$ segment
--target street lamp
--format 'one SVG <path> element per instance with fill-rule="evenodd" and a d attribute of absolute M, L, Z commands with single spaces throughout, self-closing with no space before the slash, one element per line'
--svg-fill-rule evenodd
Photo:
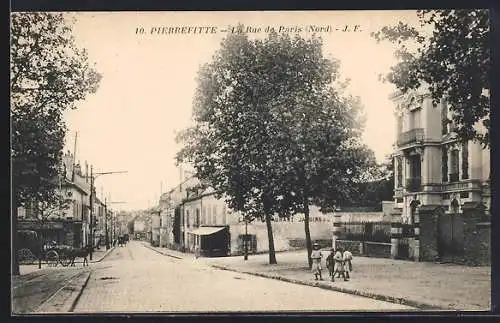
<path fill-rule="evenodd" d="M 245 231 L 244 248 L 244 260 L 248 260 L 248 230 L 247 232 L 248 224 L 248 217 L 246 216 L 244 216 L 245 222 Z"/>
<path fill-rule="evenodd" d="M 94 173 L 93 171 L 93 167 L 91 164 L 91 177 L 90 198 L 90 241 L 91 245 L 90 246 L 90 250 L 89 259 L 92 260 L 93 254 L 94 241 L 93 228 L 93 199 L 94 185 L 94 181 L 98 176 L 110 174 L 127 173 L 127 171 L 116 171 L 102 172 Z"/>
<path fill-rule="evenodd" d="M 125 202 L 107 202 L 107 198 L 105 198 L 104 206 L 105 210 L 105 236 L 106 250 L 109 250 L 110 248 L 109 241 L 108 224 L 107 226 L 108 220 L 108 214 L 107 205 L 110 204 L 118 204 L 127 203 Z M 112 227 L 113 229 L 113 225 L 112 223 Z"/>

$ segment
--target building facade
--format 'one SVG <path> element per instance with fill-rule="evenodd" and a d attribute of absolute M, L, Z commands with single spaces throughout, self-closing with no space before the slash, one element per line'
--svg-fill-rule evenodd
<path fill-rule="evenodd" d="M 36 230 L 43 242 L 51 241 L 55 241 L 60 244 L 70 245 L 76 247 L 81 247 L 87 243 L 89 228 L 89 207 L 90 183 L 87 165 L 84 173 L 79 163 L 75 164 L 73 155 L 68 151 L 63 157 L 62 171 L 58 179 L 59 185 L 58 194 L 69 203 L 66 208 L 51 208 L 42 211 L 33 205 L 19 208 L 18 211 L 18 229 Z"/>
<path fill-rule="evenodd" d="M 397 140 L 393 156 L 395 167 L 393 249 L 393 257 L 427 261 L 444 261 L 486 264 L 490 262 L 490 151 L 475 141 L 462 142 L 457 135 L 451 117 L 451 111 L 445 99 L 434 105 L 431 96 L 423 92 L 416 91 L 405 95 L 396 92 L 391 98 L 396 104 L 396 124 Z"/>

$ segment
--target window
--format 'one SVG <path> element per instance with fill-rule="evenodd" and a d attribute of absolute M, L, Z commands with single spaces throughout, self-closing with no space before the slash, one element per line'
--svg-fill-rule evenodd
<path fill-rule="evenodd" d="M 211 209 L 209 205 L 207 208 L 207 225 L 211 225 L 212 224 L 211 211 Z"/>
<path fill-rule="evenodd" d="M 420 113 L 421 109 L 419 108 L 416 109 L 411 111 L 410 118 L 410 129 L 420 128 Z"/>
<path fill-rule="evenodd" d="M 468 160 L 469 156 L 468 149 L 468 144 L 467 142 L 462 145 L 462 179 L 467 179 L 469 178 L 468 169 Z"/>
<path fill-rule="evenodd" d="M 213 224 L 215 225 L 219 224 L 217 222 L 217 207 L 215 204 L 213 207 L 213 215 L 212 213 L 213 219 Z"/>
<path fill-rule="evenodd" d="M 73 200 L 73 218 L 76 219 L 78 218 L 78 204 L 76 200 Z"/>
<path fill-rule="evenodd" d="M 204 205 L 202 209 L 201 224 L 204 225 L 206 224 L 206 208 Z"/>
<path fill-rule="evenodd" d="M 238 250 L 240 250 L 243 254 L 245 250 L 245 242 L 247 243 L 248 249 L 248 253 L 255 253 L 257 250 L 257 242 L 256 235 L 244 235 L 244 234 L 238 236 Z"/>
<path fill-rule="evenodd" d="M 196 209 L 196 218 L 195 227 L 199 227 L 200 225 L 200 210 L 198 209 Z"/>
<path fill-rule="evenodd" d="M 413 155 L 415 156 L 410 156 L 409 160 L 410 172 L 410 178 L 407 178 L 407 183 L 406 187 L 408 191 L 413 192 L 414 192 L 420 191 L 421 181 L 421 162 L 420 155 Z"/>
<path fill-rule="evenodd" d="M 396 159 L 397 167 L 396 188 L 397 187 L 402 187 L 403 175 L 403 170 L 402 166 L 403 162 L 401 157 L 397 157 Z"/>
<path fill-rule="evenodd" d="M 458 181 L 459 177 L 458 175 L 459 169 L 459 153 L 458 149 L 455 149 L 451 151 L 450 170 L 450 176 L 449 180 L 452 182 Z"/>
<path fill-rule="evenodd" d="M 186 211 L 186 225 L 188 229 L 190 226 L 190 216 L 189 218 L 190 214 L 189 211 Z"/>
<path fill-rule="evenodd" d="M 442 150 L 442 181 L 444 182 L 448 182 L 448 149 L 445 147 L 443 147 Z"/>

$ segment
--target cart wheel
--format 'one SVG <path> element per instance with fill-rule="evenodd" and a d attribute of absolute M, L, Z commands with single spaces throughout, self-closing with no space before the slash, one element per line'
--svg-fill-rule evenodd
<path fill-rule="evenodd" d="M 27 248 L 24 248 L 20 250 L 19 249 L 18 254 L 19 260 L 20 262 L 32 264 L 36 259 L 35 255 L 31 252 L 31 250 Z"/>
<path fill-rule="evenodd" d="M 56 267 L 59 262 L 59 256 L 57 252 L 53 250 L 49 250 L 51 251 L 48 251 L 45 258 L 47 263 L 50 267 Z"/>

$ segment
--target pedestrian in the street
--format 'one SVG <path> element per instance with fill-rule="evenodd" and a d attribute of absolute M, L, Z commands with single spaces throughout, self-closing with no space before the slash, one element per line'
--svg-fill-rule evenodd
<path fill-rule="evenodd" d="M 344 279 L 344 281 L 347 281 L 347 279 L 345 275 L 344 266 L 343 254 L 343 250 L 342 248 L 338 248 L 336 252 L 334 257 L 335 263 L 334 268 L 334 272 L 333 276 L 335 276 L 335 274 L 338 274 L 338 278 L 340 278 L 342 276 Z"/>
<path fill-rule="evenodd" d="M 344 270 L 346 279 L 350 279 L 350 273 L 352 270 L 352 261 L 353 257 L 351 252 L 347 250 L 346 249 L 343 253 Z"/>
<path fill-rule="evenodd" d="M 313 245 L 313 250 L 311 254 L 312 264 L 312 271 L 315 277 L 315 280 L 318 280 L 318 276 L 319 276 L 319 280 L 322 280 L 321 267 L 321 263 L 322 255 L 319 244 L 316 241 Z"/>
<path fill-rule="evenodd" d="M 330 252 L 326 259 L 326 266 L 329 272 L 329 276 L 331 279 L 331 281 L 334 281 L 334 271 L 335 259 L 334 261 L 335 249 L 331 247 Z"/>

